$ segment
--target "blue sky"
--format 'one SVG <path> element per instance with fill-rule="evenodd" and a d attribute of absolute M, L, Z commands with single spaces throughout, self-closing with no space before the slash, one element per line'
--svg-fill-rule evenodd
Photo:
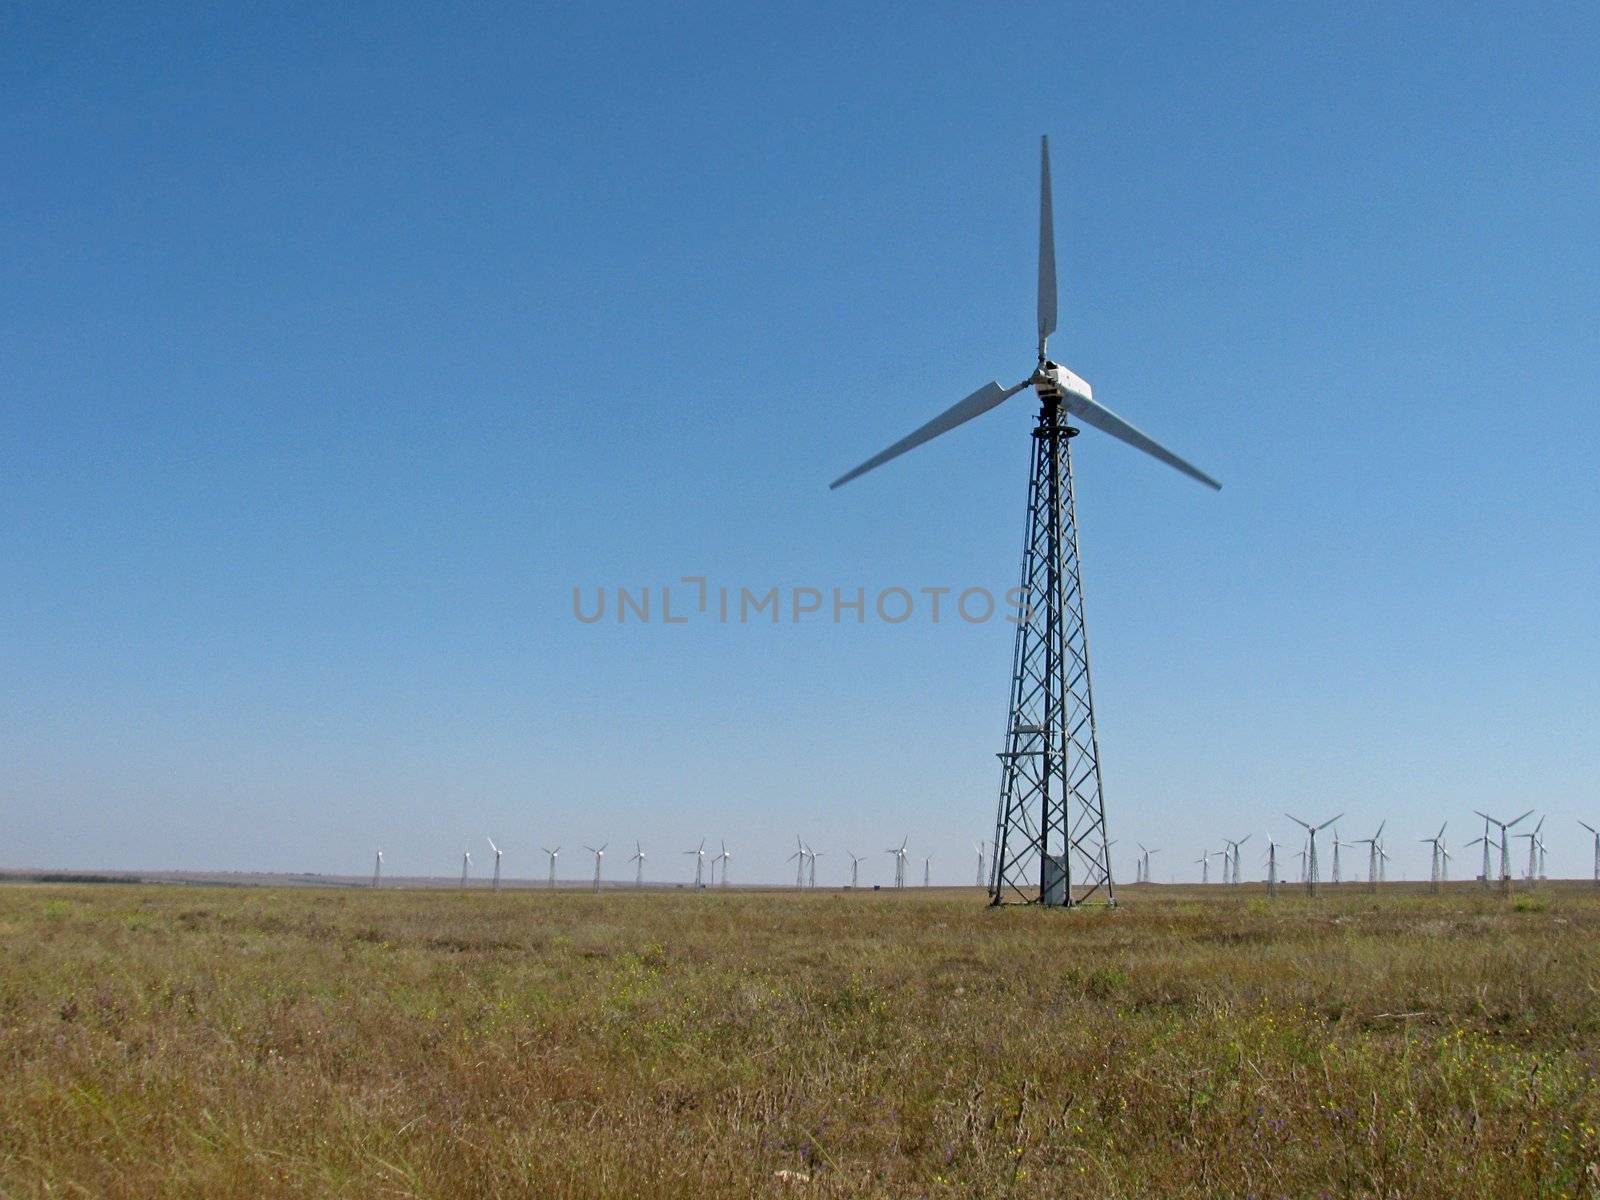
<path fill-rule="evenodd" d="M 513 875 L 540 873 L 536 845 L 644 841 L 656 876 L 690 875 L 683 847 L 727 837 L 737 880 L 781 879 L 795 831 L 823 850 L 822 880 L 865 851 L 864 880 L 884 881 L 901 836 L 948 882 L 972 877 L 971 842 L 992 829 L 1012 630 L 1005 623 L 584 625 L 572 618 L 572 588 L 659 587 L 691 574 L 736 587 L 1010 587 L 1017 569 L 1032 405 L 1024 398 L 834 494 L 826 482 L 992 377 L 1010 383 L 1032 365 L 1037 135 L 1052 136 L 1062 300 L 1052 354 L 1094 382 L 1097 397 L 1224 481 L 1218 496 L 1090 430 L 1075 446 L 1086 585 L 1111 835 L 1168 847 L 1158 879 L 1226 836 L 1291 832 L 1281 810 L 1350 814 L 1346 837 L 1388 818 L 1400 873 L 1426 870 L 1421 838 L 1448 816 L 1456 844 L 1478 832 L 1471 808 L 1548 810 L 1552 868 L 1587 868 L 1576 817 L 1600 817 L 1597 380 L 1600 376 L 1600 16 L 1591 5 L 1231 6 L 811 6 L 356 8 L 12 7 L 0 28 L 0 865 L 362 871 L 380 843 L 395 873 L 445 873 L 492 832 Z"/>

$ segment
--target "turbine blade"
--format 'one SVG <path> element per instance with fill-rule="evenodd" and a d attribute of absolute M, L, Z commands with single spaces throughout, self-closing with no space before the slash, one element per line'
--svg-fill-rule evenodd
<path fill-rule="evenodd" d="M 1325 828 L 1344 816 L 1342 812 L 1340 814 L 1319 826 L 1318 825 L 1318 830 Z"/>
<path fill-rule="evenodd" d="M 1044 357 L 1047 340 L 1057 327 L 1057 295 L 1056 262 L 1053 228 L 1053 209 L 1048 140 L 1046 135 L 1041 140 L 1040 226 L 1038 286 L 1038 329 L 1040 358 Z"/>
<path fill-rule="evenodd" d="M 992 381 L 958 402 L 913 432 L 832 482 L 829 489 L 836 489 L 865 473 L 968 421 L 997 406 L 1005 400 L 1028 386 L 1028 380 L 1007 389 Z"/>
<path fill-rule="evenodd" d="M 1075 392 L 1064 392 L 1064 405 L 1075 418 L 1144 452 L 1214 490 L 1221 490 L 1220 483 L 1193 465 L 1164 447 L 1126 421 L 1092 399 Z"/>
<path fill-rule="evenodd" d="M 1579 820 L 1578 823 L 1592 833 L 1596 833 L 1595 828 L 1582 820 Z"/>
<path fill-rule="evenodd" d="M 1527 810 L 1527 811 L 1512 821 L 1506 823 L 1506 827 L 1508 828 L 1518 823 L 1532 814 L 1536 810 Z"/>

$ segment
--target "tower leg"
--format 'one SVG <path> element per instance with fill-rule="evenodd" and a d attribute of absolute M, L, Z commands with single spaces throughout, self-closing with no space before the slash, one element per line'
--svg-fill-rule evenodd
<path fill-rule="evenodd" d="M 1092 901 L 1115 905 L 1089 667 L 1069 443 L 1075 431 L 1063 424 L 1059 399 L 1044 396 L 1036 428 L 1022 566 L 1010 705 L 1005 736 L 991 884 L 991 902 L 1070 907 Z"/>

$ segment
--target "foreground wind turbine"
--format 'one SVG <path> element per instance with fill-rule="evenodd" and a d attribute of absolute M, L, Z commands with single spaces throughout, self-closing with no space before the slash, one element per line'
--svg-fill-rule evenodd
<path fill-rule="evenodd" d="M 492 890 L 496 892 L 500 891 L 501 864 L 502 850 L 489 838 L 485 837 L 494 855 Z"/>
<path fill-rule="evenodd" d="M 1035 429 L 1013 680 L 993 855 L 991 901 L 1070 906 L 1098 897 L 1115 904 L 1086 641 L 1069 439 L 1079 431 L 1068 423 L 1072 418 L 1122 441 L 1214 489 L 1220 484 L 1097 402 L 1087 381 L 1047 357 L 1048 341 L 1057 328 L 1057 288 L 1048 139 L 1041 142 L 1040 224 L 1036 364 L 1030 376 L 1009 387 L 990 382 L 833 482 L 834 489 L 1000 405 L 1010 397 L 1031 387 L 1041 402 Z"/>
<path fill-rule="evenodd" d="M 1315 826 L 1292 815 L 1285 813 L 1288 818 L 1304 827 L 1308 831 L 1309 843 L 1305 871 L 1308 894 L 1314 897 L 1317 893 L 1318 881 L 1318 871 L 1316 847 L 1316 833 L 1326 828 L 1342 817 L 1343 812 L 1327 821 Z"/>
<path fill-rule="evenodd" d="M 549 856 L 549 865 L 547 887 L 554 888 L 556 884 L 556 861 L 560 850 L 559 846 L 553 849 L 549 848 L 542 848 L 545 853 Z"/>
<path fill-rule="evenodd" d="M 603 843 L 601 847 L 595 848 L 585 845 L 585 849 L 590 851 L 595 857 L 595 864 L 593 882 L 593 890 L 597 892 L 601 890 L 602 869 L 604 853 L 608 843 Z"/>
<path fill-rule="evenodd" d="M 376 853 L 375 864 L 375 868 L 372 883 L 374 890 L 380 886 L 382 865 L 383 861 L 383 853 L 380 848 Z"/>

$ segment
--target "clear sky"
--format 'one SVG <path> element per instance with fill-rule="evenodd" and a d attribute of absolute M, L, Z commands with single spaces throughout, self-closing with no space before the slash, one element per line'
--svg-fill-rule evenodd
<path fill-rule="evenodd" d="M 0 866 L 364 871 L 380 844 L 394 873 L 449 873 L 493 833 L 512 876 L 543 873 L 536 846 L 562 844 L 564 873 L 583 875 L 580 844 L 609 841 L 614 875 L 639 837 L 659 879 L 692 874 L 684 848 L 726 837 L 735 881 L 780 880 L 797 831 L 824 852 L 818 880 L 838 881 L 854 848 L 868 883 L 890 877 L 888 847 L 909 834 L 914 876 L 966 882 L 994 817 L 1012 627 L 955 620 L 579 623 L 572 588 L 661 587 L 693 574 L 735 588 L 1011 587 L 1017 570 L 1033 404 L 1026 397 L 833 494 L 826 482 L 993 377 L 1011 384 L 1032 366 L 1038 134 L 1052 135 L 1062 304 L 1053 355 L 1092 381 L 1098 398 L 1225 482 L 1219 495 L 1089 430 L 1074 449 L 1109 823 L 1125 879 L 1133 841 L 1164 847 L 1155 876 L 1198 875 L 1188 861 L 1226 836 L 1293 836 L 1285 807 L 1363 837 L 1387 816 L 1396 875 L 1426 872 L 1423 837 L 1448 816 L 1454 845 L 1479 832 L 1470 809 L 1548 811 L 1552 869 L 1588 869 L 1579 816 L 1600 824 L 1600 416 L 1600 10 L 1588 4 L 517 6 L 10 6 L 0 28 Z"/>

